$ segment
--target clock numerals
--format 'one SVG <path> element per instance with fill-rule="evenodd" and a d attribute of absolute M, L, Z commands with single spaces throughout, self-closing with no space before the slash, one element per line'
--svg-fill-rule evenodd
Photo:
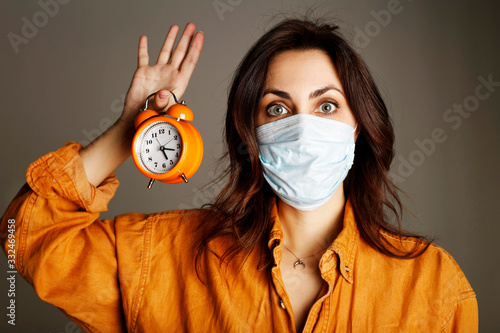
<path fill-rule="evenodd" d="M 167 122 L 157 122 L 144 129 L 143 139 L 139 143 L 140 158 L 144 167 L 152 173 L 157 174 L 165 173 L 171 170 L 178 162 L 182 152 L 182 139 L 177 129 L 171 124 Z"/>

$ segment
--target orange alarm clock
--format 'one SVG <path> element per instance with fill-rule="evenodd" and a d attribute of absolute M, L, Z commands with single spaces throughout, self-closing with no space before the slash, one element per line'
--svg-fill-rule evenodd
<path fill-rule="evenodd" d="M 195 174 L 201 163 L 203 155 L 203 144 L 201 136 L 197 129 L 189 122 L 193 120 L 193 113 L 190 108 L 185 105 L 184 101 L 178 102 L 174 93 L 170 91 L 176 103 L 168 108 L 166 112 L 158 112 L 148 109 L 148 99 L 157 93 L 148 96 L 143 107 L 135 120 L 136 131 L 132 144 L 132 155 L 134 163 L 141 173 L 150 178 L 148 188 L 151 188 L 155 180 L 167 183 L 172 183 L 188 182 L 189 178 Z"/>

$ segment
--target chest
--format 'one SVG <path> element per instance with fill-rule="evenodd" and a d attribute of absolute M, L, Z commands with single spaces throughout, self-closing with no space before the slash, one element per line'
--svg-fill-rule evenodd
<path fill-rule="evenodd" d="M 281 267 L 282 279 L 290 301 L 292 306 L 297 332 L 301 332 L 307 320 L 308 315 L 311 308 L 317 299 L 322 296 L 320 293 L 325 294 L 321 291 L 326 282 L 322 278 L 316 262 L 315 266 L 310 263 L 305 268 L 301 265 L 294 266 L 294 259 L 289 262 L 287 260 L 283 260 Z"/>

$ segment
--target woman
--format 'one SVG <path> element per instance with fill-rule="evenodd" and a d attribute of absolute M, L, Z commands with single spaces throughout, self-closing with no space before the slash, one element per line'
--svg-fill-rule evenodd
<path fill-rule="evenodd" d="M 401 205 L 388 173 L 393 154 L 394 135 L 387 110 L 365 64 L 339 34 L 336 26 L 297 20 L 285 20 L 269 31 L 251 48 L 236 72 L 229 96 L 225 135 L 229 162 L 226 185 L 209 209 L 161 212 L 151 215 L 134 213 L 117 216 L 115 220 L 97 220 L 118 186 L 113 170 L 129 156 L 133 120 L 147 95 L 155 91 L 154 104 L 159 111 L 171 103 L 169 89 L 178 96 L 183 95 L 202 49 L 203 33 L 194 34 L 195 26 L 188 23 L 175 51 L 173 47 L 178 28 L 172 25 L 155 65 L 149 66 L 146 37 L 140 38 L 138 66 L 130 87 L 122 116 L 110 130 L 84 149 L 74 142 L 37 160 L 27 170 L 27 182 L 3 217 L 2 229 L 15 219 L 16 269 L 33 285 L 42 299 L 62 309 L 66 315 L 90 332 L 163 332 L 176 331 L 203 332 L 407 332 L 477 332 L 477 305 L 475 294 L 455 261 L 440 247 L 403 233 L 388 222 L 387 213 L 392 212 L 399 224 Z M 8 252 L 8 242 L 3 242 L 4 251 Z"/>

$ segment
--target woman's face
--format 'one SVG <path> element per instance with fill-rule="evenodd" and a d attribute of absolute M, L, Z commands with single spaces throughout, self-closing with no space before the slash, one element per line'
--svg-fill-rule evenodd
<path fill-rule="evenodd" d="M 303 113 L 340 121 L 350 125 L 354 128 L 356 124 L 355 118 L 347 103 L 343 89 L 334 66 L 328 55 L 323 51 L 314 49 L 304 51 L 298 50 L 286 51 L 279 54 L 272 59 L 269 65 L 263 95 L 256 118 L 256 127 L 292 115 Z"/>

